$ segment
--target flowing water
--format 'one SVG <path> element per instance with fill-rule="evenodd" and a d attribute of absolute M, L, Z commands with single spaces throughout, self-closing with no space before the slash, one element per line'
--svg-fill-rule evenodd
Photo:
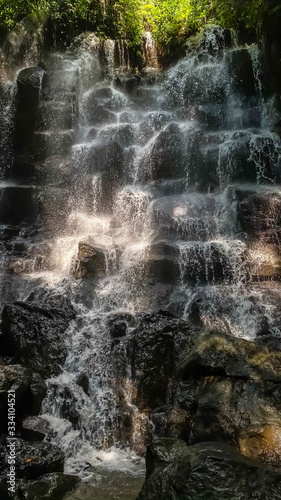
<path fill-rule="evenodd" d="M 42 411 L 52 429 L 52 438 L 66 453 L 66 471 L 79 473 L 86 479 L 92 477 L 96 470 L 117 470 L 134 478 L 143 475 L 143 462 L 136 453 L 148 420 L 131 403 L 130 372 L 122 387 L 123 395 L 134 416 L 133 434 L 129 441 L 120 436 L 118 389 L 114 381 L 109 322 L 114 316 L 133 318 L 140 312 L 168 309 L 188 320 L 196 306 L 202 325 L 249 339 L 261 334 L 280 336 L 280 314 L 277 307 L 280 300 L 279 224 L 281 142 L 277 134 L 270 132 L 270 120 L 262 93 L 258 53 L 256 48 L 223 47 L 221 31 L 206 30 L 204 43 L 198 53 L 189 55 L 164 74 L 156 70 L 155 50 L 150 37 L 146 42 L 153 61 L 143 78 L 128 76 L 122 46 L 118 45 L 120 68 L 114 69 L 114 44 L 108 41 L 102 64 L 95 40 L 79 50 L 52 54 L 46 59 L 47 73 L 40 95 L 38 124 L 35 134 L 36 161 L 32 174 L 9 174 L 13 122 L 15 85 L 8 82 L 1 88 L 0 105 L 6 125 L 1 127 L 1 167 L 5 155 L 6 163 L 0 187 L 1 228 L 3 252 L 1 285 L 3 301 L 25 299 L 34 288 L 55 290 L 72 298 L 77 314 L 66 335 L 68 354 L 62 373 L 48 381 L 48 392 Z M 90 386 L 87 395 L 76 381 L 81 374 L 86 375 Z M 100 256 L 99 264 L 87 265 L 94 249 Z M 31 230 L 40 220 L 40 233 Z M 242 63 L 237 70 L 237 57 Z M 15 198 L 18 211 L 14 213 Z"/>

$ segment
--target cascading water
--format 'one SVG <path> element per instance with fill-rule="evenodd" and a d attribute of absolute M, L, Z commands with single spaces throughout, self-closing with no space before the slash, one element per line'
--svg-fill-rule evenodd
<path fill-rule="evenodd" d="M 62 373 L 49 381 L 43 412 L 53 430 L 53 439 L 67 453 L 66 471 L 82 470 L 100 463 L 108 467 L 141 468 L 124 449 L 129 440 L 122 437 L 120 407 L 129 407 L 139 434 L 148 425 L 147 418 L 131 405 L 130 372 L 122 388 L 116 386 L 112 355 L 111 321 L 121 317 L 131 332 L 138 314 L 161 308 L 179 312 L 187 320 L 196 304 L 202 325 L 247 338 L 258 336 L 266 321 L 268 332 L 280 336 L 278 311 L 280 268 L 278 263 L 276 203 L 280 202 L 279 188 L 281 143 L 278 136 L 265 128 L 264 106 L 257 68 L 257 55 L 252 49 L 232 47 L 224 41 L 223 29 L 206 30 L 200 50 L 186 57 L 164 75 L 147 71 L 145 77 L 120 75 L 115 79 L 113 43 L 108 42 L 105 52 L 106 68 L 100 65 L 96 39 L 88 49 L 51 55 L 47 61 L 39 101 L 39 119 L 35 133 L 35 172 L 30 183 L 22 186 L 22 193 L 32 190 L 35 216 L 40 214 L 40 235 L 34 236 L 28 228 L 39 221 L 29 220 L 26 232 L 17 230 L 22 221 L 16 218 L 11 224 L 5 255 L 13 274 L 2 278 L 10 283 L 4 299 L 24 299 L 35 287 L 56 289 L 72 298 L 77 314 L 68 331 L 66 342 L 68 354 Z M 247 215 L 253 206 L 258 207 L 262 229 L 249 225 Z M 2 208 L 6 198 L 13 202 L 13 190 L 20 190 L 20 183 L 12 188 L 1 184 Z M 11 105 L 1 101 L 6 121 L 11 124 Z M 78 382 L 82 375 L 89 382 L 86 393 Z M 110 448 L 114 464 L 106 459 L 105 448 Z M 14 244 L 22 245 L 23 253 L 13 254 Z M 142 439 L 134 436 L 131 445 Z M 1 145 L 8 143 L 5 135 Z"/>

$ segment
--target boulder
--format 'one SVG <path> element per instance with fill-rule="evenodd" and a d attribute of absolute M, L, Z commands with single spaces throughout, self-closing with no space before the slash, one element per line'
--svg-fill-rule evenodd
<path fill-rule="evenodd" d="M 48 443 L 42 442 L 27 442 L 20 439 L 15 439 L 14 441 L 16 452 L 16 469 L 18 478 L 35 479 L 43 475 L 55 472 L 63 472 L 64 464 L 64 453 L 57 447 Z"/>
<path fill-rule="evenodd" d="M 249 245 L 249 259 L 250 273 L 253 280 L 280 280 L 281 274 L 281 263 L 280 246 L 276 244 L 268 244 L 263 241 L 259 241 L 259 242 Z M 276 234 L 274 235 L 274 230 L 272 230 L 272 237 L 277 236 Z"/>
<path fill-rule="evenodd" d="M 188 442 L 192 444 L 204 441 L 210 441 L 225 442 L 237 449 L 244 455 L 265 463 L 279 466 L 281 461 L 281 420 L 279 410 L 280 406 L 278 401 L 281 385 L 269 382 L 265 383 L 249 380 L 242 380 L 210 377 L 199 380 L 196 394 L 192 388 L 189 394 L 189 402 L 193 391 L 194 399 L 194 413 L 190 420 L 191 425 Z"/>
<path fill-rule="evenodd" d="M 224 500 L 228 499 L 235 500 L 259 498 L 271 500 L 280 500 L 281 473 L 265 467 L 253 460 L 243 456 L 227 445 L 216 443 L 200 443 L 193 446 L 185 446 L 181 440 L 172 440 L 162 439 L 153 443 L 147 454 L 148 475 L 137 500 L 173 500 L 177 499 L 192 500 Z"/>
<path fill-rule="evenodd" d="M 145 118 L 143 122 L 141 122 L 139 126 L 140 139 L 143 146 L 149 140 L 166 125 L 169 121 L 170 117 L 168 113 L 158 112 L 160 111 L 149 112 Z"/>
<path fill-rule="evenodd" d="M 262 244 L 278 244 L 281 236 L 281 199 L 279 191 L 274 192 L 265 190 L 262 192 L 256 192 L 236 189 L 238 201 L 237 216 L 242 229 L 252 240 L 258 240 L 262 242 Z"/>
<path fill-rule="evenodd" d="M 21 430 L 21 436 L 23 440 L 30 441 L 43 441 L 45 437 L 48 433 L 49 427 L 47 420 L 37 416 L 26 417 L 22 423 Z"/>
<path fill-rule="evenodd" d="M 127 99 L 123 93 L 116 89 L 112 87 L 102 87 L 92 91 L 88 96 L 87 102 L 87 106 L 94 108 L 96 106 L 102 106 L 111 111 L 119 111 L 123 109 L 126 105 Z M 114 119 L 111 121 L 117 121 Z"/>
<path fill-rule="evenodd" d="M 2 332 L 4 341 L 7 347 L 8 352 L 15 358 L 18 363 L 22 363 L 43 376 L 47 378 L 53 375 L 60 373 L 61 367 L 66 357 L 66 349 L 63 334 L 66 330 L 70 322 L 75 316 L 74 310 L 68 298 L 57 295 L 47 295 L 35 298 L 31 296 L 27 302 L 17 302 L 10 304 L 6 304 L 2 313 Z"/>
<path fill-rule="evenodd" d="M 186 338 L 190 335 L 190 328 L 188 324 L 179 320 L 172 315 L 165 311 L 160 311 L 158 314 L 146 315 L 141 320 L 138 327 L 132 332 L 128 347 L 129 357 L 132 369 L 132 377 L 137 387 L 134 403 L 141 409 L 155 409 L 164 406 L 172 402 L 173 397 L 173 387 L 176 368 L 181 350 L 186 342 Z"/>
<path fill-rule="evenodd" d="M 15 391 L 15 396 L 16 426 L 16 430 L 19 423 L 26 413 L 35 415 L 39 413 L 41 409 L 41 404 L 46 394 L 46 385 L 39 374 L 32 373 L 31 370 L 20 365 L 0 365 L 0 431 L 7 433 L 8 399 L 8 391 Z"/>
<path fill-rule="evenodd" d="M 192 348 L 188 348 L 182 354 L 178 370 L 179 376 L 184 380 L 192 376 L 197 377 L 212 375 L 235 378 L 250 379 L 259 379 L 264 381 L 281 382 L 281 353 L 274 350 L 243 339 L 234 337 L 220 332 L 206 332 L 202 331 L 197 337 Z"/>
<path fill-rule="evenodd" d="M 107 267 L 107 263 L 106 254 L 110 249 L 110 248 L 102 244 L 93 238 L 88 238 L 78 243 L 78 251 L 74 274 L 75 277 L 78 278 L 90 277 L 101 278 L 106 275 Z"/>
<path fill-rule="evenodd" d="M 149 179 L 156 180 L 181 177 L 185 172 L 186 165 L 184 159 L 185 147 L 184 138 L 180 129 L 176 123 L 171 123 L 159 132 L 149 150 L 143 159 L 142 170 L 142 174 L 145 180 Z"/>
<path fill-rule="evenodd" d="M 25 500 L 61 500 L 66 496 L 64 495 L 74 489 L 76 485 L 80 482 L 80 478 L 76 476 L 61 474 L 63 473 L 50 473 L 52 474 L 47 474 L 40 477 L 34 481 L 21 481 L 19 485 L 19 490 L 21 494 Z"/>

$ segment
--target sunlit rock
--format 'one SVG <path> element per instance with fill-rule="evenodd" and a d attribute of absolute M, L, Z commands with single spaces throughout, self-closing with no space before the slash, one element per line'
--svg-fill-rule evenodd
<path fill-rule="evenodd" d="M 201 333 L 196 340 L 193 348 L 182 354 L 182 360 L 179 367 L 179 374 L 183 380 L 192 375 L 199 377 L 205 375 L 229 376 L 237 378 L 254 379 L 258 378 L 266 381 L 281 382 L 281 353 L 258 345 L 253 342 L 248 341 L 217 332 L 208 332 L 206 333 Z"/>
<path fill-rule="evenodd" d="M 103 245 L 100 241 L 94 239 L 89 238 L 85 240 L 78 243 L 78 251 L 74 274 L 76 278 L 91 277 L 101 278 L 106 274 L 108 266 L 108 260 L 110 252 L 113 250 L 113 244 L 111 239 L 106 240 Z"/>

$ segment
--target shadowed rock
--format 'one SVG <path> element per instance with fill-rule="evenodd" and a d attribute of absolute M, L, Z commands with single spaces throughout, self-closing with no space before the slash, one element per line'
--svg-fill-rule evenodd
<path fill-rule="evenodd" d="M 200 443 L 186 448 L 181 440 L 162 439 L 153 443 L 147 453 L 148 475 L 137 500 L 198 500 L 238 500 L 242 499 L 251 500 L 259 491 L 259 498 L 266 500 L 280 500 L 281 474 L 265 467 L 256 462 L 241 455 L 227 445 L 215 443 Z"/>

